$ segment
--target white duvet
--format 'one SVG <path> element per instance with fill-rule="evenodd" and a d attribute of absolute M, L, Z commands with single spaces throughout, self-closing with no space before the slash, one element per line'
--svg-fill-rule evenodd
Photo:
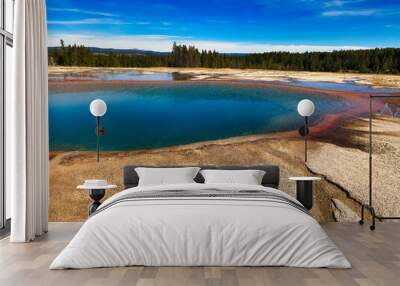
<path fill-rule="evenodd" d="M 290 205 L 260 199 L 232 198 L 175 198 L 158 198 L 134 201 L 124 201 L 105 209 L 87 220 L 72 240 L 51 264 L 50 269 L 108 267 L 135 265 L 156 266 L 280 266 L 350 268 L 350 264 L 316 221 L 309 215 Z M 216 188 L 220 190 L 260 190 L 289 197 L 279 190 L 260 186 L 221 184 L 182 184 L 178 185 L 150 186 L 128 189 L 113 196 L 100 206 L 132 192 L 175 190 L 202 190 L 206 188 Z"/>

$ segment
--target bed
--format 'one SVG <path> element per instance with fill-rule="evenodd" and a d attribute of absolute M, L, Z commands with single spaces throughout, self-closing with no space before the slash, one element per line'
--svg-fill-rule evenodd
<path fill-rule="evenodd" d="M 106 200 L 99 208 L 84 224 L 72 240 L 50 265 L 50 269 L 112 267 L 142 265 L 147 266 L 272 266 L 350 268 L 350 264 L 343 254 L 320 226 L 300 203 L 288 195 L 278 190 L 279 184 L 279 166 L 264 165 L 260 166 L 226 166 L 222 167 L 208 166 L 201 166 L 202 169 L 249 169 L 265 170 L 261 185 L 227 184 L 205 184 L 204 179 L 200 173 L 195 177 L 195 183 L 145 186 L 138 186 L 139 178 L 134 166 L 124 167 L 124 181 L 125 189 Z"/>

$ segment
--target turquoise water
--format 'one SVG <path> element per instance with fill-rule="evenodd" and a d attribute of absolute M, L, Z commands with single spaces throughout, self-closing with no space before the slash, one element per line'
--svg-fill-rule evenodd
<path fill-rule="evenodd" d="M 326 114 L 346 110 L 350 104 L 337 97 L 279 89 L 243 86 L 224 84 L 187 84 L 172 83 L 167 85 L 160 84 L 137 86 L 125 86 L 109 88 L 97 87 L 93 90 L 75 88 L 69 91 L 65 89 L 60 90 L 52 89 L 49 98 L 50 146 L 51 150 L 94 150 L 96 145 L 95 128 L 95 118 L 89 113 L 89 104 L 93 99 L 100 98 L 107 102 L 108 110 L 102 121 L 107 133 L 101 140 L 101 150 L 120 150 L 149 149 L 252 134 L 257 134 L 298 129 L 304 120 L 297 114 L 297 103 L 304 98 L 312 99 L 316 106 L 316 113 L 311 119 L 311 124 Z"/>

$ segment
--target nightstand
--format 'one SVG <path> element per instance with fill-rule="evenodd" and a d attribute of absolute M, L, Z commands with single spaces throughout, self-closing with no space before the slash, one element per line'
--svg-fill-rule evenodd
<path fill-rule="evenodd" d="M 82 185 L 77 186 L 77 189 L 82 189 L 87 190 L 90 197 L 93 201 L 89 206 L 88 210 L 89 216 L 94 212 L 97 210 L 97 209 L 101 204 L 100 200 L 103 198 L 107 189 L 113 189 L 117 187 L 116 185 L 111 185 L 106 182 L 108 181 L 102 180 L 86 180 L 84 184 Z"/>
<path fill-rule="evenodd" d="M 305 176 L 303 177 L 290 177 L 289 180 L 296 181 L 296 198 L 299 202 L 303 204 L 306 209 L 310 210 L 313 206 L 313 182 L 322 179 L 318 177 L 309 177 Z"/>

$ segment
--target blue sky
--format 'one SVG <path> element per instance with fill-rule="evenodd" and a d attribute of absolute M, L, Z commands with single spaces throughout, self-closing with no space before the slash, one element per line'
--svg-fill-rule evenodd
<path fill-rule="evenodd" d="M 49 46 L 58 45 L 61 37 L 67 42 L 107 48 L 135 48 L 162 51 L 169 51 L 173 41 L 180 43 L 193 44 L 202 49 L 214 49 L 221 52 L 258 52 L 278 50 L 298 51 L 377 47 L 400 47 L 400 0 L 324 0 L 320 1 L 314 0 L 206 0 L 202 1 L 164 0 L 116 0 L 112 1 L 86 0 L 47 0 Z"/>

